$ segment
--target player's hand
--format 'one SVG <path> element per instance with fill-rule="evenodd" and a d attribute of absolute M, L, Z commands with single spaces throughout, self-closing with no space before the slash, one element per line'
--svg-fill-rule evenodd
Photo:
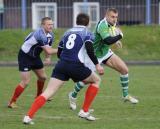
<path fill-rule="evenodd" d="M 50 65 L 52 62 L 51 63 L 51 58 L 45 58 L 44 64 L 46 65 Z"/>
<path fill-rule="evenodd" d="M 117 32 L 115 33 L 121 35 L 122 39 L 123 37 L 123 33 L 121 29 L 117 27 L 116 27 L 115 31 Z"/>
<path fill-rule="evenodd" d="M 122 37 L 123 39 L 123 35 L 122 31 L 119 33 Z"/>
<path fill-rule="evenodd" d="M 96 69 L 99 74 L 99 75 L 103 75 L 104 73 L 104 68 L 99 64 L 97 64 L 96 67 Z"/>
<path fill-rule="evenodd" d="M 117 49 L 118 48 L 122 48 L 122 42 L 120 40 L 115 43 Z"/>

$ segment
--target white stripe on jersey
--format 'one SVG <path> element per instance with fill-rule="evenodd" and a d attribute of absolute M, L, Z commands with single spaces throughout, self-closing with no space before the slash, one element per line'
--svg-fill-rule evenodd
<path fill-rule="evenodd" d="M 85 46 L 85 43 L 83 43 L 83 44 L 80 50 L 79 49 L 78 57 L 81 63 L 84 63 L 85 61 L 85 57 L 87 54 Z M 72 28 L 79 31 L 84 31 L 85 30 L 87 36 L 87 30 L 85 26 L 80 26 L 79 24 L 76 28 Z"/>
<path fill-rule="evenodd" d="M 83 28 L 73 28 L 71 29 L 69 30 L 74 32 L 75 31 L 83 31 L 85 29 Z"/>
<path fill-rule="evenodd" d="M 38 43 L 37 42 L 37 41 L 33 35 L 31 38 L 24 42 L 24 43 L 21 48 L 23 51 L 23 52 L 28 53 L 32 46 Z"/>
<path fill-rule="evenodd" d="M 85 57 L 87 54 L 85 47 L 85 42 L 79 51 L 78 56 L 78 57 L 81 63 L 84 63 L 85 61 Z"/>

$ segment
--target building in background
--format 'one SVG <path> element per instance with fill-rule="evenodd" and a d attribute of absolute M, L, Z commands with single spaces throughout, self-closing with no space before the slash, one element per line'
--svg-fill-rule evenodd
<path fill-rule="evenodd" d="M 3 27 L 3 20 L 4 8 L 3 0 L 0 0 L 0 29 L 4 28 Z"/>
<path fill-rule="evenodd" d="M 91 19 L 90 27 L 94 26 L 100 19 L 104 17 L 104 13 L 106 9 L 106 8 L 113 7 L 117 8 L 119 11 L 119 24 L 125 24 L 129 25 L 138 24 L 145 24 L 146 22 L 146 15 L 147 11 L 146 10 L 147 6 L 146 5 L 146 1 L 150 1 L 150 9 L 148 14 L 150 13 L 151 24 L 158 24 L 159 22 L 158 14 L 159 12 L 159 0 L 0 0 L 0 28 L 8 29 L 9 28 L 31 28 L 35 29 L 36 28 L 40 25 L 40 21 L 42 17 L 47 16 L 52 17 L 55 27 L 62 28 L 68 28 L 74 25 L 75 23 L 75 19 L 76 15 L 80 12 L 85 12 L 89 14 Z"/>

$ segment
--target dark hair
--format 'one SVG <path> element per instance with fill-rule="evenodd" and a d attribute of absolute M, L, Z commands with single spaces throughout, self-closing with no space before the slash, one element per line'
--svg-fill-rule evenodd
<path fill-rule="evenodd" d="M 107 13 L 110 12 L 118 13 L 118 10 L 115 8 L 108 8 L 106 11 Z"/>
<path fill-rule="evenodd" d="M 79 13 L 76 19 L 76 24 L 78 25 L 82 25 L 87 26 L 89 23 L 89 16 L 88 15 L 84 13 L 80 13 L 80 15 Z"/>
<path fill-rule="evenodd" d="M 49 20 L 53 20 L 49 17 L 44 17 L 43 19 L 42 17 L 41 24 L 41 25 L 45 24 L 45 21 Z"/>

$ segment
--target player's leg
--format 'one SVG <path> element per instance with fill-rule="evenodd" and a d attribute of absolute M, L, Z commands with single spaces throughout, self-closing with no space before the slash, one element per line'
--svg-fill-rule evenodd
<path fill-rule="evenodd" d="M 49 82 L 46 89 L 45 90 L 41 95 L 36 98 L 28 112 L 26 116 L 24 117 L 23 122 L 25 124 L 30 124 L 34 123 L 32 121 L 32 119 L 37 111 L 46 103 L 46 100 L 52 96 L 55 95 L 55 94 L 59 88 L 63 85 L 64 81 L 58 80 L 60 79 L 52 78 L 49 80 Z"/>
<path fill-rule="evenodd" d="M 38 96 L 42 93 L 45 81 L 47 77 L 47 75 L 46 75 L 42 60 L 41 59 L 39 56 L 38 58 L 37 58 L 33 61 L 32 62 L 32 68 L 37 77 L 37 95 L 35 96 Z"/>
<path fill-rule="evenodd" d="M 56 65 L 54 69 L 53 70 L 51 77 L 48 83 L 47 87 L 41 95 L 36 98 L 28 112 L 26 116 L 24 117 L 23 122 L 23 123 L 28 124 L 32 124 L 32 118 L 33 118 L 35 113 L 46 103 L 46 99 L 47 100 L 56 93 L 59 88 L 63 85 L 64 81 L 70 80 L 69 79 L 69 77 L 67 73 L 66 74 L 66 69 L 69 67 L 63 67 L 67 65 L 63 63 L 65 62 L 59 61 Z"/>
<path fill-rule="evenodd" d="M 71 93 L 70 91 L 70 95 L 74 98 L 77 98 L 78 93 L 80 92 L 83 87 L 85 87 L 85 83 L 84 83 L 80 81 L 80 82 L 75 83 L 74 89 Z"/>
<path fill-rule="evenodd" d="M 76 106 L 77 108 L 76 104 L 77 96 L 80 91 L 86 86 L 85 82 L 80 81 L 80 82 L 75 83 L 74 89 L 68 94 L 70 104 L 70 108 L 73 110 L 76 110 Z M 94 71 L 96 71 L 95 66 L 91 60 L 87 55 L 85 58 L 85 62 L 84 60 L 85 63 L 83 64 L 91 70 Z"/>
<path fill-rule="evenodd" d="M 77 96 L 78 94 L 85 85 L 85 83 L 84 83 L 80 81 L 80 82 L 75 83 L 75 85 L 73 91 L 71 91 L 68 95 L 69 101 L 70 109 L 75 110 L 76 110 L 77 106 L 76 104 L 77 98 Z"/>
<path fill-rule="evenodd" d="M 8 105 L 9 108 L 13 108 L 17 107 L 15 103 L 16 103 L 16 101 L 18 98 L 23 92 L 26 87 L 29 83 L 30 79 L 30 72 L 31 68 L 30 66 L 32 61 L 29 56 L 28 56 L 23 52 L 20 50 L 18 54 L 18 61 L 19 69 L 20 73 L 21 81 L 16 87 L 14 91 L 13 95 Z"/>
<path fill-rule="evenodd" d="M 106 61 L 106 65 L 114 69 L 120 73 L 120 80 L 122 88 L 122 92 L 123 96 L 126 100 L 128 100 L 132 103 L 138 103 L 138 100 L 137 100 L 129 95 L 128 91 L 129 81 L 128 67 L 127 66 L 122 59 L 115 54 L 114 54 Z"/>
<path fill-rule="evenodd" d="M 126 65 L 118 56 L 114 54 L 115 55 L 113 55 L 108 59 L 106 63 L 109 67 L 114 69 L 120 73 L 120 79 L 122 87 L 123 95 L 124 97 L 128 95 L 128 84 L 129 80 L 128 73 L 128 69 Z"/>
<path fill-rule="evenodd" d="M 98 91 L 100 82 L 101 80 L 99 76 L 94 72 L 92 72 L 92 73 L 89 77 L 84 80 L 86 83 L 89 83 L 89 85 L 86 92 L 85 99 L 83 107 L 83 110 L 86 112 L 88 112 L 89 106 L 90 108 L 91 103 L 95 97 Z"/>
<path fill-rule="evenodd" d="M 17 107 L 16 102 L 19 97 L 23 92 L 25 88 L 26 88 L 30 81 L 30 71 L 25 71 L 27 72 L 20 72 L 21 80 L 21 82 L 17 85 L 15 89 L 12 97 L 8 105 L 9 108 L 16 108 Z"/>
<path fill-rule="evenodd" d="M 42 92 L 44 87 L 45 81 L 47 78 L 47 74 L 46 76 L 45 69 L 43 68 L 39 69 L 32 70 L 35 72 L 35 73 L 38 79 L 37 80 L 37 95 L 35 96 L 39 96 Z"/>
<path fill-rule="evenodd" d="M 82 108 L 79 113 L 78 115 L 83 118 L 87 119 L 88 120 L 94 121 L 95 119 L 95 117 L 91 116 L 89 112 L 89 109 L 95 98 L 97 94 L 99 89 L 99 85 L 101 80 L 100 78 L 96 73 L 92 72 L 92 73 L 89 77 L 84 80 L 86 83 L 90 83 L 86 91 L 85 96 L 84 102 Z"/>

